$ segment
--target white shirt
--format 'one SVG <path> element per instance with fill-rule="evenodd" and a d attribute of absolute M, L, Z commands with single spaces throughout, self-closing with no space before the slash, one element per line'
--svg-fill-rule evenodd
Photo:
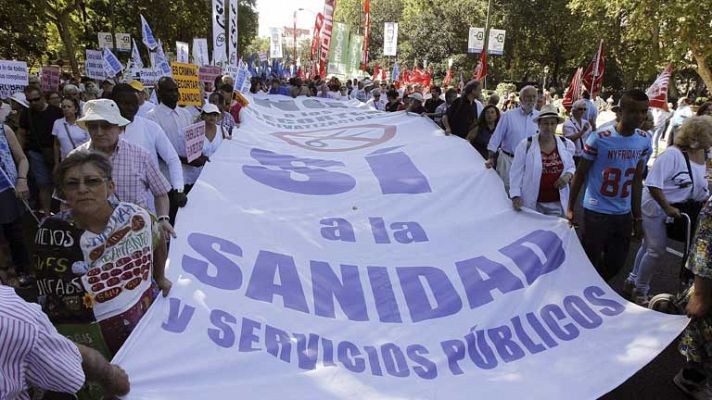
<path fill-rule="evenodd" d="M 353 88 L 352 93 L 351 92 L 351 97 L 358 100 L 362 102 L 366 102 L 366 94 L 364 89 Z"/>
<path fill-rule="evenodd" d="M 513 154 L 516 147 L 521 141 L 537 133 L 538 131 L 538 126 L 532 119 L 540 113 L 536 110 L 533 110 L 527 114 L 521 106 L 503 113 L 500 119 L 487 147 L 487 151 L 495 152 L 501 147 L 503 151 Z"/>
<path fill-rule="evenodd" d="M 535 134 L 532 138 L 531 143 L 526 138 L 520 142 L 516 148 L 514 157 L 510 171 L 510 197 L 521 197 L 523 206 L 535 210 L 539 193 L 542 171 L 542 166 L 541 151 L 539 143 L 539 134 Z M 574 146 L 572 142 L 560 137 L 556 137 L 556 144 L 558 153 L 563 165 L 562 175 L 566 173 L 575 174 L 575 166 L 573 158 Z M 568 206 L 569 189 L 568 185 L 559 189 L 562 210 L 566 210 Z"/>
<path fill-rule="evenodd" d="M 126 126 L 122 138 L 129 142 L 140 146 L 146 150 L 151 156 L 156 165 L 160 166 L 158 156 L 166 163 L 169 174 L 166 177 L 169 181 L 174 189 L 182 190 L 184 186 L 184 179 L 180 160 L 176 151 L 161 127 L 155 122 L 137 115 L 131 123 Z"/>
<path fill-rule="evenodd" d="M 375 101 L 373 97 L 366 102 L 366 105 L 373 109 L 381 111 L 385 111 L 386 102 L 383 98 L 379 98 L 379 100 Z"/>
<path fill-rule="evenodd" d="M 691 198 L 696 201 L 704 201 L 709 197 L 708 184 L 706 177 L 706 169 L 704 164 L 698 164 L 690 160 L 690 168 L 694 177 L 691 181 L 687 165 L 683 154 L 681 150 L 675 146 L 670 146 L 663 153 L 659 155 L 649 172 L 645 181 L 645 188 L 643 198 L 650 197 L 648 187 L 653 187 L 661 189 L 668 203 L 674 203 L 683 202 Z"/>
<path fill-rule="evenodd" d="M 562 128 L 564 136 L 571 139 L 573 141 L 571 137 L 578 133 L 581 129 L 583 124 L 586 128 L 582 136 L 578 139 L 574 141 L 575 147 L 575 156 L 581 156 L 583 152 L 583 145 L 586 141 L 591 132 L 591 127 L 590 123 L 586 120 L 582 118 L 581 124 L 572 117 L 565 121 Z"/>
<path fill-rule="evenodd" d="M 186 157 L 186 150 L 185 137 L 183 129 L 192 124 L 193 120 L 189 111 L 181 107 L 176 107 L 175 109 L 171 109 L 163 104 L 158 104 L 154 109 L 147 113 L 146 118 L 156 122 L 163 130 L 180 157 Z M 200 168 L 182 164 L 184 184 L 192 184 L 196 183 L 188 178 L 196 175 L 196 171 L 199 175 Z M 167 176 L 163 162 L 160 167 Z"/>
<path fill-rule="evenodd" d="M 139 109 L 136 115 L 141 117 L 145 117 L 148 112 L 152 110 L 155 106 L 155 104 L 149 101 L 144 101 L 144 103 L 143 104 L 139 106 Z"/>
<path fill-rule="evenodd" d="M 62 119 L 55 120 L 52 131 L 52 135 L 55 136 L 60 146 L 60 159 L 62 160 L 73 150 L 89 140 L 90 138 L 89 134 L 75 123 L 73 124 L 68 123 L 65 118 L 60 118 Z"/>
<path fill-rule="evenodd" d="M 484 108 L 484 106 L 479 100 L 475 99 L 476 109 L 475 119 L 478 120 Z"/>

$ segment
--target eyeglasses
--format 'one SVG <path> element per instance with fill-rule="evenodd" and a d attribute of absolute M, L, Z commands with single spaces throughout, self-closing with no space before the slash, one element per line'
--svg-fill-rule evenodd
<path fill-rule="evenodd" d="M 96 177 L 87 177 L 82 180 L 69 180 L 64 183 L 64 190 L 73 191 L 78 190 L 83 181 L 85 187 L 89 189 L 94 189 L 98 187 L 104 183 L 104 182 L 109 180 L 109 178 L 103 177 L 104 178 Z"/>
<path fill-rule="evenodd" d="M 32 98 L 27 98 L 27 101 L 31 103 L 34 102 L 41 100 L 41 95 L 40 97 Z"/>

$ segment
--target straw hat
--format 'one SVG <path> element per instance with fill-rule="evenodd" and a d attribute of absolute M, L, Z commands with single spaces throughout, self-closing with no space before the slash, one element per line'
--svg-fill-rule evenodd
<path fill-rule="evenodd" d="M 86 123 L 93 121 L 106 121 L 111 124 L 120 126 L 124 126 L 130 123 L 130 121 L 122 116 L 118 107 L 114 101 L 109 99 L 97 99 L 88 101 L 84 104 L 83 113 L 84 115 L 76 121 L 81 128 L 86 130 Z"/>
<path fill-rule="evenodd" d="M 553 105 L 544 105 L 540 111 L 538 115 L 533 118 L 533 121 L 538 124 L 539 120 L 546 118 L 557 118 L 558 123 L 562 123 L 566 120 L 559 115 L 557 107 Z"/>

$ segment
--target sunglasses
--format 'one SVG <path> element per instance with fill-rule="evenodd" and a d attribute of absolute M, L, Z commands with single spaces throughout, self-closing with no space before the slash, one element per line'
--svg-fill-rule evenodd
<path fill-rule="evenodd" d="M 28 98 L 27 97 L 27 101 L 31 103 L 34 102 L 41 100 L 41 95 L 40 97 L 30 98 L 32 99 Z"/>
<path fill-rule="evenodd" d="M 66 181 L 63 186 L 65 191 L 75 191 L 79 189 L 82 182 L 85 186 L 85 187 L 90 189 L 94 189 L 102 185 L 106 181 L 110 179 L 105 177 L 104 178 L 96 177 L 88 177 L 81 180 L 74 180 L 74 179 Z"/>

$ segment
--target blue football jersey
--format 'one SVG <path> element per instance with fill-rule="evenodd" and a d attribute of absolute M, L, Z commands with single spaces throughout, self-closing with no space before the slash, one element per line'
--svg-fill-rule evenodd
<path fill-rule="evenodd" d="M 631 207 L 631 200 L 632 188 L 636 167 L 639 161 L 645 162 L 652 153 L 651 138 L 643 131 L 638 129 L 630 136 L 622 136 L 616 130 L 615 126 L 610 126 L 590 134 L 584 146 L 583 157 L 592 162 L 588 173 L 584 201 L 585 208 L 595 212 L 618 215 L 630 213 Z"/>

